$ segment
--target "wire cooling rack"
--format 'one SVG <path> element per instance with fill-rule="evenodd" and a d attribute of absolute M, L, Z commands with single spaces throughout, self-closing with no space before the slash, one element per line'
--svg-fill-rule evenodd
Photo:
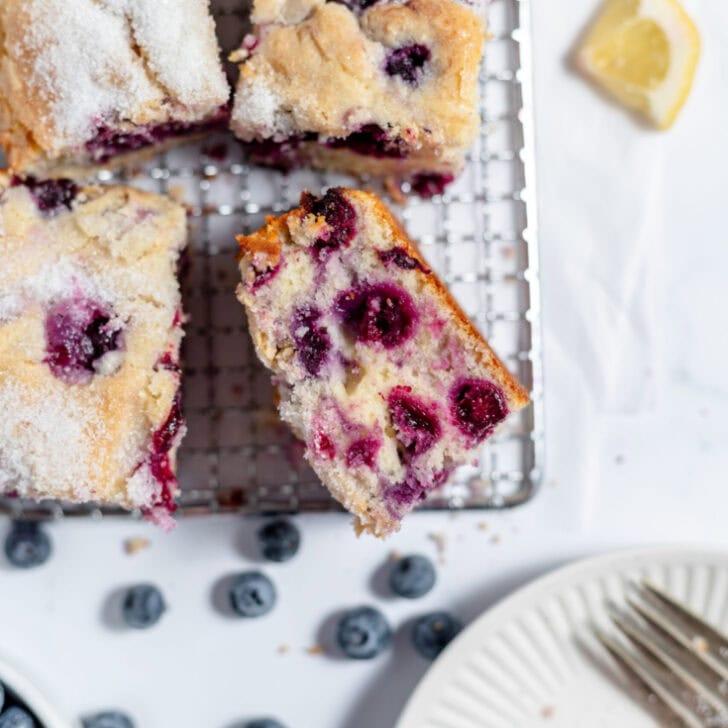
<path fill-rule="evenodd" d="M 336 184 L 377 188 L 376 182 L 300 170 L 286 175 L 249 166 L 231 136 L 222 135 L 171 151 L 155 159 L 124 181 L 149 190 L 171 194 L 189 207 L 191 266 L 183 286 L 185 308 L 190 317 L 183 349 L 185 368 L 184 405 L 189 431 L 178 457 L 180 485 L 179 514 L 291 512 L 333 510 L 338 508 L 302 458 L 303 448 L 276 417 L 269 375 L 257 361 L 248 333 L 243 311 L 233 295 L 238 276 L 234 255 L 236 234 L 257 230 L 267 214 L 278 214 L 297 204 L 302 189 L 317 191 Z M 426 201 L 414 198 L 396 211 L 428 260 L 507 365 L 531 393 L 533 405 L 517 415 L 484 446 L 477 465 L 462 468 L 423 504 L 423 508 L 452 509 L 514 506 L 530 498 L 541 479 L 543 447 L 543 410 L 539 315 L 538 260 L 535 221 L 528 6 L 527 0 L 492 0 L 486 4 L 491 35 L 480 77 L 482 108 L 481 132 L 463 174 L 441 197 Z M 115 509 L 46 502 L 38 504 L 0 496 L 0 512 L 30 518 L 120 513 Z M 239 0 L 217 4 L 222 44 L 234 45 L 243 34 Z"/>

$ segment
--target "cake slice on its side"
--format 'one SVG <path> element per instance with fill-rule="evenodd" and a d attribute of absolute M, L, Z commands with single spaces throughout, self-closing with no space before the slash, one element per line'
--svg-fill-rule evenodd
<path fill-rule="evenodd" d="M 164 197 L 124 187 L 79 187 L 67 180 L 43 180 L 0 177 L 0 491 L 24 497 L 108 504 L 140 509 L 163 527 L 171 526 L 177 485 L 174 468 L 175 452 L 185 430 L 179 402 L 180 382 L 179 352 L 183 319 L 176 272 L 179 255 L 186 243 L 186 210 Z"/>
<path fill-rule="evenodd" d="M 232 130 L 247 145 L 252 161 L 283 169 L 304 165 L 410 182 L 414 191 L 426 197 L 440 192 L 462 169 L 467 149 L 473 144 L 479 127 L 477 79 L 485 32 L 482 20 L 473 9 L 454 0 L 407 0 L 395 3 L 366 0 L 327 3 L 322 0 L 255 0 L 252 17 L 255 31 L 230 58 L 241 62 L 231 121 Z"/>
<path fill-rule="evenodd" d="M 304 193 L 299 208 L 273 219 L 255 234 L 240 237 L 242 279 L 237 296 L 246 308 L 249 326 L 259 357 L 272 372 L 280 394 L 280 415 L 305 442 L 307 459 L 334 497 L 355 515 L 358 528 L 382 536 L 398 529 L 401 518 L 433 489 L 443 483 L 456 466 L 476 459 L 480 445 L 508 415 L 527 405 L 528 395 L 507 371 L 434 274 L 382 202 L 371 193 L 333 188 L 320 198 Z"/>
<path fill-rule="evenodd" d="M 82 176 L 97 166 L 119 166 L 227 124 L 229 89 L 219 57 L 214 23 L 206 0 L 146 0 L 99 2 L 92 0 L 2 0 L 0 10 L 0 137 L 11 171 L 40 176 Z"/>

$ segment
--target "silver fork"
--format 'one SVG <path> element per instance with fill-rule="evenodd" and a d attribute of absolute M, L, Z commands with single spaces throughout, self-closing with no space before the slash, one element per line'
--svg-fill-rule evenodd
<path fill-rule="evenodd" d="M 625 609 L 610 601 L 607 606 L 610 619 L 627 641 L 611 635 L 598 627 L 593 627 L 597 638 L 632 679 L 636 679 L 647 692 L 651 703 L 656 703 L 674 724 L 693 728 L 728 728 L 728 637 L 709 624 L 686 606 L 648 580 L 629 584 Z"/>

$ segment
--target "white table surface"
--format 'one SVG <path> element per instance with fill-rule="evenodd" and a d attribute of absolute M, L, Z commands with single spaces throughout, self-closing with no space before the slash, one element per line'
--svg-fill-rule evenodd
<path fill-rule="evenodd" d="M 0 652 L 18 659 L 73 715 L 113 705 L 129 710 L 141 728 L 231 728 L 258 714 L 275 714 L 291 728 L 389 728 L 427 666 L 409 647 L 406 624 L 415 615 L 434 608 L 450 609 L 468 621 L 513 588 L 557 565 L 595 551 L 639 544 L 677 542 L 728 545 L 728 419 L 723 415 L 728 395 L 728 312 L 725 283 L 728 265 L 724 212 L 728 187 L 728 6 L 715 0 L 697 0 L 691 7 L 703 33 L 704 49 L 693 95 L 674 129 L 665 135 L 646 131 L 566 70 L 564 58 L 596 0 L 533 0 L 547 411 L 547 480 L 534 502 L 511 513 L 415 515 L 387 544 L 353 537 L 346 516 L 299 517 L 304 539 L 300 556 L 286 565 L 262 565 L 279 586 L 279 605 L 269 617 L 255 621 L 231 620 L 213 609 L 214 585 L 227 574 L 257 565 L 253 539 L 257 521 L 228 517 L 183 522 L 170 536 L 134 521 L 66 522 L 51 527 L 55 555 L 46 566 L 29 572 L 15 571 L 0 559 Z M 379 604 L 398 631 L 394 650 L 369 663 L 349 662 L 306 651 L 326 642 L 336 610 L 361 603 Z M 447 545 L 436 589 L 423 600 L 405 603 L 378 596 L 375 575 L 392 551 L 437 554 L 431 533 L 443 534 Z M 139 634 L 122 631 L 108 619 L 108 603 L 118 588 L 144 579 L 160 585 L 171 607 L 157 628 Z M 123 553 L 122 540 L 138 534 L 151 538 L 152 547 L 132 557 Z M 620 346 L 619 326 L 635 335 L 635 351 Z M 606 292 L 611 304 L 597 326 L 592 319 Z M 621 397 L 629 386 L 639 391 Z"/>

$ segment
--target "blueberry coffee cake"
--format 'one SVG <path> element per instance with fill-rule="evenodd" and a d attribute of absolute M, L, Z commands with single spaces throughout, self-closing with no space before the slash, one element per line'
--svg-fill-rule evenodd
<path fill-rule="evenodd" d="M 441 192 L 463 166 L 465 152 L 475 139 L 479 125 L 477 77 L 485 30 L 477 12 L 452 0 L 407 0 L 403 2 L 379 2 L 372 0 L 329 2 L 322 0 L 255 0 L 252 18 L 254 29 L 231 58 L 241 62 L 231 121 L 233 131 L 247 145 L 252 161 L 284 169 L 304 164 L 351 173 L 376 175 L 410 182 L 415 191 L 426 196 Z"/>
<path fill-rule="evenodd" d="M 229 88 L 222 69 L 214 27 L 207 0 L 1 0 L 0 11 L 0 136 L 11 170 L 40 175 L 75 174 L 89 166 L 128 162 L 146 148 L 158 149 L 227 123 Z"/>
<path fill-rule="evenodd" d="M 431 490 L 444 483 L 455 466 L 476 459 L 480 445 L 508 415 L 528 404 L 527 394 L 507 371 L 440 282 L 382 202 L 371 193 L 334 188 L 319 198 L 304 192 L 299 208 L 273 219 L 255 234 L 240 237 L 242 282 L 237 289 L 259 357 L 272 370 L 279 395 L 281 417 L 306 444 L 306 458 L 333 495 L 355 515 L 359 529 L 383 536 L 397 529 L 401 518 Z"/>
<path fill-rule="evenodd" d="M 177 483 L 174 471 L 175 451 L 185 431 L 179 400 L 180 375 L 179 356 L 183 318 L 175 267 L 186 242 L 185 210 L 166 198 L 125 187 L 78 187 L 72 181 L 0 176 L 0 442 L 0 492 L 38 499 L 49 497 L 75 502 L 95 502 L 141 509 L 161 526 L 171 526 Z"/>

